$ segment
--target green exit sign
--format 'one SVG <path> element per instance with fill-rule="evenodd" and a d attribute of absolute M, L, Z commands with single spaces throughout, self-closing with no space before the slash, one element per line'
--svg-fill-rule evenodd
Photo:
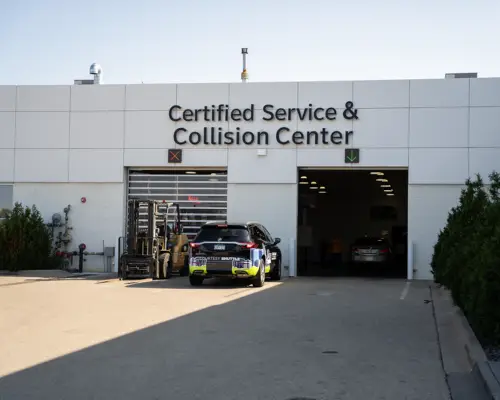
<path fill-rule="evenodd" d="M 349 149 L 345 149 L 345 163 L 353 164 L 355 163 L 359 163 L 359 149 L 355 149 L 351 148 Z"/>

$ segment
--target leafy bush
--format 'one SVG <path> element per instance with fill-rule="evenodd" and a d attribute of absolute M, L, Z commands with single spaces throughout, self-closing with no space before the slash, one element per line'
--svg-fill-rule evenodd
<path fill-rule="evenodd" d="M 466 188 L 462 191 L 458 205 L 451 210 L 448 217 L 446 226 L 440 231 L 434 250 L 431 266 L 435 281 L 449 289 L 456 305 L 460 307 L 464 312 L 480 340 L 485 344 L 500 344 L 500 301 L 498 295 L 500 291 L 500 175 L 494 172 L 490 175 L 491 187 L 487 189 L 479 175 L 475 181 L 466 180 Z"/>
<path fill-rule="evenodd" d="M 45 224 L 41 215 L 36 206 L 31 207 L 23 207 L 21 203 L 16 203 L 12 211 L 5 213 L 3 218 L 0 222 L 0 263 L 1 269 L 6 269 L 13 271 L 32 269 L 41 269 L 54 268 L 55 264 L 55 258 L 52 254 L 52 237 L 51 232 Z"/>

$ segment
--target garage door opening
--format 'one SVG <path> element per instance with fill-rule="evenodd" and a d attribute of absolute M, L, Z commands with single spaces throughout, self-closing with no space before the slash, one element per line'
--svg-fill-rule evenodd
<path fill-rule="evenodd" d="M 127 195 L 128 199 L 154 200 L 177 203 L 180 205 L 181 223 L 188 238 L 193 239 L 202 225 L 209 221 L 226 220 L 227 216 L 227 170 L 190 169 L 182 170 L 178 169 L 172 170 L 135 170 L 128 171 L 128 191 Z M 140 219 L 140 224 L 146 225 L 147 219 Z M 146 215 L 146 209 L 138 214 Z"/>
<path fill-rule="evenodd" d="M 298 179 L 299 183 L 297 251 L 297 275 L 302 276 L 373 276 L 406 278 L 407 270 L 407 246 L 408 170 L 326 170 L 300 169 Z"/>

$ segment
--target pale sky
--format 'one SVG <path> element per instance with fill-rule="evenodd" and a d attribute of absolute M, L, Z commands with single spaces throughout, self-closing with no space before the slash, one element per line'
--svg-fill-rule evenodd
<path fill-rule="evenodd" d="M 249 81 L 295 81 L 442 78 L 446 72 L 478 72 L 480 77 L 500 76 L 500 0 L 249 0 L 245 1 L 229 0 L 114 0 L 88 1 L 66 0 L 0 0 L 0 84 L 72 84 L 74 79 L 90 78 L 88 71 L 91 63 L 98 62 L 102 65 L 104 83 L 239 82 L 242 65 L 241 48 L 248 47 Z"/>

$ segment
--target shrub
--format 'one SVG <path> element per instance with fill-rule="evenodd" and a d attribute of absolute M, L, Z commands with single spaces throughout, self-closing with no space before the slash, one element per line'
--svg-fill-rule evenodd
<path fill-rule="evenodd" d="M 45 224 L 41 215 L 36 206 L 31 207 L 23 207 L 21 203 L 16 203 L 12 211 L 7 212 L 4 219 L 0 223 L 0 265 L 2 269 L 6 269 L 13 271 L 32 269 L 45 269 L 54 267 L 54 258 L 52 254 L 52 237 L 51 232 Z"/>
<path fill-rule="evenodd" d="M 465 188 L 461 193 L 459 204 L 450 211 L 446 226 L 440 231 L 434 250 L 431 266 L 435 281 L 449 289 L 456 305 L 460 307 L 464 312 L 476 333 L 483 343 L 493 344 L 500 342 L 500 302 L 497 294 L 500 290 L 500 176 L 494 172 L 490 175 L 491 187 L 486 189 L 480 176 L 474 181 L 468 180 Z"/>

